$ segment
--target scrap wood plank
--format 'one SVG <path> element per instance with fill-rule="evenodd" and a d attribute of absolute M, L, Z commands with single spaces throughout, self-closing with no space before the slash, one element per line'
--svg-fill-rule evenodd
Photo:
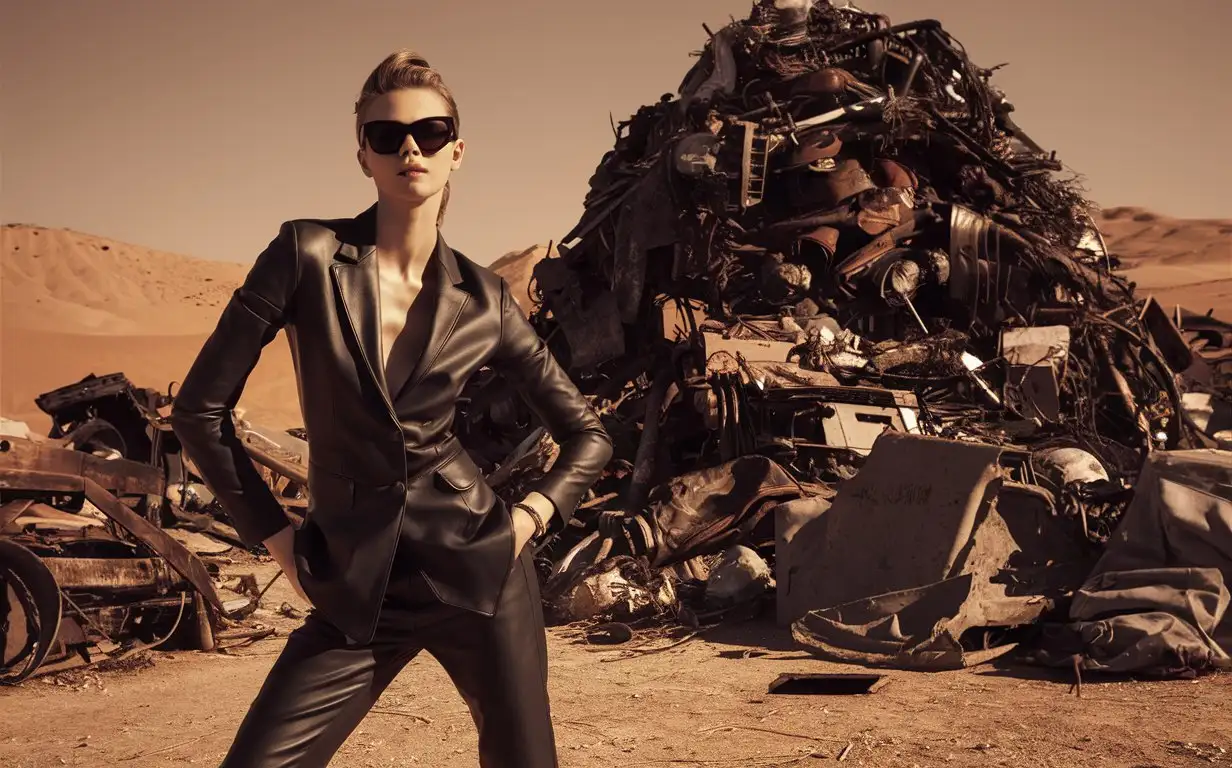
<path fill-rule="evenodd" d="M 219 610 L 225 612 L 221 601 L 214 590 L 212 581 L 204 562 L 164 531 L 128 508 L 109 492 L 89 477 L 82 478 L 86 497 L 105 514 L 161 556 L 179 573 L 190 582 L 205 599 Z"/>

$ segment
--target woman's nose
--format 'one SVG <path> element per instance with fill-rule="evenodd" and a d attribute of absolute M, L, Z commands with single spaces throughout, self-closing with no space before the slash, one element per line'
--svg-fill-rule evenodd
<path fill-rule="evenodd" d="M 420 155 L 421 153 L 410 134 L 407 134 L 404 139 L 400 154 L 416 155 Z"/>

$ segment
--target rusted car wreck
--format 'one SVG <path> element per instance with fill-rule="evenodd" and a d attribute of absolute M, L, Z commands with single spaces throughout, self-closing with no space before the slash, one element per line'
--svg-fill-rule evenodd
<path fill-rule="evenodd" d="M 172 397 L 135 386 L 121 373 L 86 378 L 38 397 L 36 404 L 53 418 L 51 434 L 45 438 L 0 429 L 0 673 L 0 682 L 17 683 L 33 674 L 64 670 L 101 662 L 119 662 L 151 647 L 214 649 L 220 629 L 252 612 L 258 595 L 223 598 L 215 588 L 219 567 L 197 554 L 204 533 L 220 541 L 241 544 L 182 453 L 164 415 Z M 307 503 L 300 491 L 306 479 L 291 435 L 277 435 L 271 440 L 241 422 L 240 431 L 254 461 L 280 496 L 291 518 Z"/>

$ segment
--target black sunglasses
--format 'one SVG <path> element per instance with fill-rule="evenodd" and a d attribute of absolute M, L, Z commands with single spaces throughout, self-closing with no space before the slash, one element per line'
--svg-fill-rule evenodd
<path fill-rule="evenodd" d="M 409 124 L 390 120 L 376 120 L 367 122 L 362 125 L 362 139 L 367 141 L 370 148 L 378 154 L 391 155 L 399 153 L 408 135 L 412 137 L 416 145 L 425 156 L 432 156 L 457 139 L 456 123 L 451 116 L 422 118 Z"/>

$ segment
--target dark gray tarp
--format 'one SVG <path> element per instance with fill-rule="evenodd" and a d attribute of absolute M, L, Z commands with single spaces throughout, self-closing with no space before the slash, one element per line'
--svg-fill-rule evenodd
<path fill-rule="evenodd" d="M 1232 613 L 1228 612 L 1232 567 L 1232 452 L 1216 450 L 1155 452 L 1144 466 L 1131 505 L 1082 589 L 1075 594 L 1067 624 L 1046 627 L 1044 648 L 1032 656 L 1039 663 L 1069 666 L 1076 655 L 1084 669 L 1167 676 L 1188 675 L 1230 665 L 1227 649 L 1232 648 Z"/>

